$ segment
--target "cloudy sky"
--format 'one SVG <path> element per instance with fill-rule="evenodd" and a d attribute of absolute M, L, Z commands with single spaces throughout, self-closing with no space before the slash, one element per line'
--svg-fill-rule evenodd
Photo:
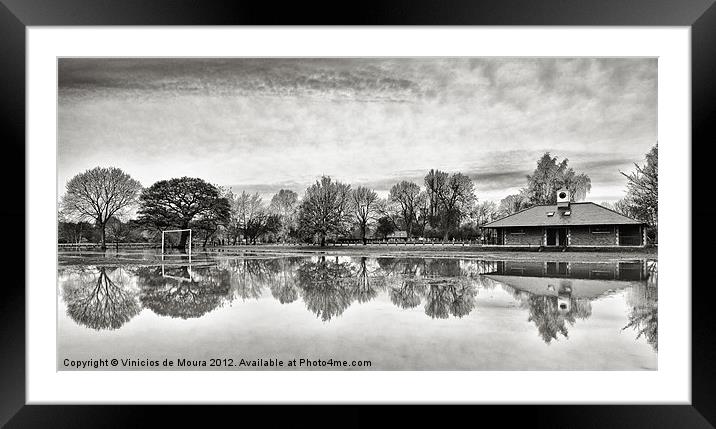
<path fill-rule="evenodd" d="M 619 171 L 629 171 L 657 141 L 657 59 L 475 58 L 407 58 L 279 59 L 59 59 L 59 100 L 58 187 L 61 195 L 69 178 L 94 166 L 118 166 L 147 186 L 161 179 L 189 175 L 239 190 L 257 191 L 268 197 L 283 187 L 300 193 L 321 175 L 330 175 L 347 183 L 372 186 L 383 195 L 397 181 L 405 179 L 421 184 L 429 168 L 466 173 L 475 181 L 479 200 L 497 200 L 523 187 L 539 156 L 548 151 L 592 178 L 592 190 L 587 199 L 597 202 L 621 199 L 625 183 Z"/>

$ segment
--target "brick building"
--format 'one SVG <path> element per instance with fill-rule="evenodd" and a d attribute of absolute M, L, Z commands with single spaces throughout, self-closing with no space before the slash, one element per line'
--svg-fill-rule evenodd
<path fill-rule="evenodd" d="M 489 230 L 496 244 L 508 246 L 542 247 L 643 247 L 646 242 L 645 224 L 592 202 L 569 202 L 569 193 L 565 190 L 558 190 L 557 204 L 535 206 L 486 224 L 482 227 Z"/>

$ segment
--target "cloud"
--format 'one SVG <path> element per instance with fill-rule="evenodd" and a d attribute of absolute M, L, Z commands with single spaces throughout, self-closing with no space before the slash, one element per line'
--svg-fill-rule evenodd
<path fill-rule="evenodd" d="M 297 191 L 325 173 L 348 183 L 370 185 L 383 192 L 403 178 L 421 183 L 427 170 L 461 171 L 475 179 L 480 198 L 505 196 L 519 187 L 544 151 L 570 159 L 570 165 L 583 169 L 592 177 L 593 193 L 615 196 L 621 179 L 618 169 L 629 169 L 632 162 L 639 162 L 656 140 L 656 93 L 657 71 L 655 59 L 473 58 L 412 58 L 234 59 L 59 59 L 59 143 L 58 164 L 61 188 L 72 175 L 97 165 L 118 165 L 146 185 L 161 179 L 184 175 L 202 177 L 212 182 L 268 192 L 287 183 Z"/>
<path fill-rule="evenodd" d="M 423 86 L 395 67 L 384 67 L 385 61 L 360 61 L 348 59 L 237 59 L 107 59 L 59 59 L 59 90 L 62 95 L 73 97 L 113 93 L 128 97 L 150 97 L 159 93 L 169 97 L 182 94 L 259 96 L 266 97 L 302 97 L 328 99 L 347 99 L 397 101 L 407 101 L 425 95 Z"/>

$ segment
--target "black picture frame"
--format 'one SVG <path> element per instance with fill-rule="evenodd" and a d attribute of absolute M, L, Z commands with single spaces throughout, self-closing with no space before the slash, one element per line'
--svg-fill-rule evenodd
<path fill-rule="evenodd" d="M 20 265 L 20 255 L 25 262 L 25 231 L 32 227 L 25 219 L 25 187 L 18 184 L 18 177 L 25 181 L 25 74 L 26 26 L 150 25 L 536 25 L 601 26 L 687 26 L 691 28 L 692 90 L 692 196 L 707 195 L 711 140 L 716 116 L 716 7 L 713 0 L 540 0 L 511 0 L 434 2 L 417 0 L 346 3 L 315 3 L 295 2 L 283 5 L 266 2 L 167 0 L 0 0 L 0 122 L 0 135 L 7 162 L 3 171 L 6 200 L 21 202 L 0 205 L 0 214 L 9 228 L 4 228 L 5 243 L 12 243 L 12 249 L 3 249 L 7 266 Z M 708 282 L 698 282 L 686 272 L 684 284 L 663 286 L 687 288 L 690 280 L 697 285 L 692 291 L 692 403 L 684 406 L 663 405 L 493 406 L 480 406 L 479 411 L 471 410 L 462 418 L 478 413 L 480 422 L 488 422 L 496 417 L 501 424 L 555 427 L 714 427 L 716 422 L 716 350 L 712 333 L 715 327 Z M 186 424 L 208 422 L 205 407 L 191 407 L 99 406 L 26 405 L 25 350 L 25 275 L 19 269 L 14 277 L 5 282 L 0 307 L 0 423 L 13 427 L 129 427 L 150 423 L 144 416 L 148 411 L 161 413 L 164 425 L 173 420 Z M 294 422 L 364 425 L 373 421 L 353 405 L 333 408 L 340 420 L 317 418 L 318 411 L 311 407 L 274 412 L 261 408 L 255 411 L 258 415 L 287 416 Z M 453 410 L 423 410 L 399 411 L 401 425 L 425 423 L 432 419 L 445 425 L 455 415 Z M 716 212 L 705 203 L 691 206 L 692 224 L 710 220 Z M 710 253 L 697 242 L 691 249 L 694 266 L 707 266 Z M 236 418 L 236 411 L 212 407 L 210 420 L 219 423 L 222 414 Z"/>

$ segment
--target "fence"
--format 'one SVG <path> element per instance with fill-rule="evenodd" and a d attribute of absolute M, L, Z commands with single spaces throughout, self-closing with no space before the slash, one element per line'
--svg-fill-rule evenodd
<path fill-rule="evenodd" d="M 57 243 L 58 249 L 75 250 L 100 249 L 102 244 L 98 243 Z M 112 248 L 116 247 L 125 248 L 134 248 L 138 249 L 153 248 L 159 248 L 161 243 L 153 243 L 149 242 L 139 243 L 106 243 L 107 248 Z"/>
<path fill-rule="evenodd" d="M 441 246 L 457 247 L 466 246 L 485 246 L 506 247 L 478 240 L 433 241 L 423 240 L 414 240 L 410 241 L 406 240 L 368 240 L 365 247 L 376 246 L 394 246 L 398 247 L 403 246 L 434 247 Z M 326 241 L 326 247 L 364 247 L 362 240 L 345 240 L 336 242 Z M 303 243 L 278 242 L 274 243 L 257 243 L 257 245 L 266 246 L 314 246 L 319 247 L 320 243 Z M 246 244 L 237 244 L 237 246 L 246 246 Z M 233 247 L 233 245 L 226 245 L 222 247 Z"/>

